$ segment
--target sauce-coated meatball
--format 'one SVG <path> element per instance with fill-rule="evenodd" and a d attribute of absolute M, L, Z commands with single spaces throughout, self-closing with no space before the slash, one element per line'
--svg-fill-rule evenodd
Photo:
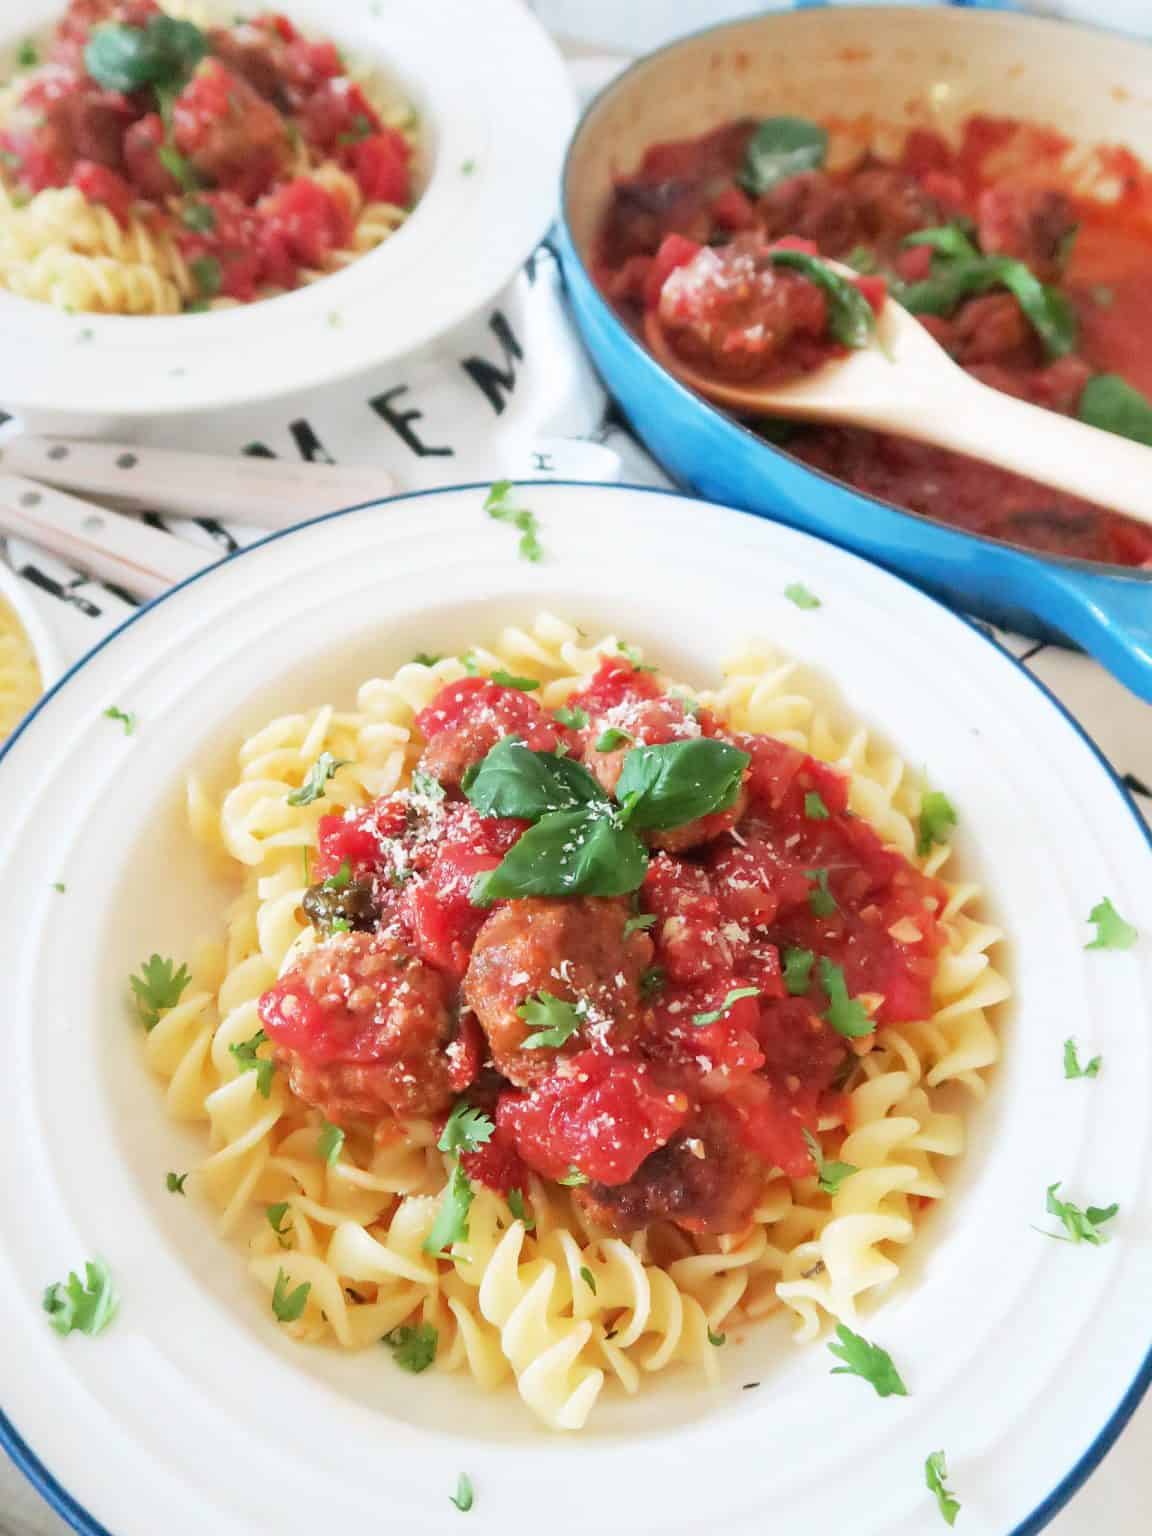
<path fill-rule="evenodd" d="M 379 1118 L 391 1111 L 401 1114 L 435 1114 L 446 1109 L 475 1073 L 477 1053 L 457 1030 L 444 977 L 415 957 L 401 940 L 393 936 L 353 932 L 335 936 L 303 957 L 262 996 L 258 1010 L 266 1033 L 276 1048 L 276 1060 L 288 1069 L 293 1091 L 332 1119 Z"/>
<path fill-rule="evenodd" d="M 671 1221 L 692 1232 L 731 1233 L 748 1226 L 764 1183 L 764 1165 L 741 1143 L 737 1120 L 718 1104 L 703 1106 L 680 1134 L 649 1156 L 627 1183 L 612 1186 L 592 1182 L 575 1190 L 574 1198 L 586 1216 L 597 1225 L 623 1236 L 661 1220 Z"/>
<path fill-rule="evenodd" d="M 554 1068 L 557 1047 L 523 1048 L 523 1041 L 538 1029 L 517 1010 L 543 992 L 579 1007 L 584 1018 L 581 1026 L 559 1049 L 567 1055 L 595 1042 L 610 1050 L 628 1041 L 638 1029 L 643 1010 L 640 977 L 652 958 L 652 941 L 641 931 L 625 935 L 628 907 L 621 901 L 585 898 L 572 900 L 534 899 L 512 901 L 493 913 L 479 933 L 464 981 L 464 997 L 485 1031 L 496 1067 L 512 1082 L 525 1088 L 536 1084 Z"/>

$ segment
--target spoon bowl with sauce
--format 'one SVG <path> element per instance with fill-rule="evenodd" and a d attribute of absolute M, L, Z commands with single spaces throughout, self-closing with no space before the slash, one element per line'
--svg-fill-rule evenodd
<path fill-rule="evenodd" d="M 663 304 L 645 310 L 644 340 L 657 360 L 683 383 L 718 406 L 746 415 L 849 425 L 897 434 L 982 460 L 1031 479 L 1115 509 L 1152 526 L 1152 448 L 1006 394 L 983 383 L 959 366 L 917 318 L 888 293 L 866 317 L 867 300 L 860 299 L 853 314 L 843 313 L 848 294 L 859 294 L 857 273 L 843 264 L 786 250 L 772 250 L 760 257 L 793 266 L 826 289 L 829 329 L 844 346 L 815 354 L 815 365 L 730 378 L 706 358 L 684 356 Z M 761 328 L 754 311 L 742 315 L 742 337 L 754 336 Z"/>

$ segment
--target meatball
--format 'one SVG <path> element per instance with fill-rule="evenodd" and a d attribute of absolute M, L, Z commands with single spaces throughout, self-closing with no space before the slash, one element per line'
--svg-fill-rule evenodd
<path fill-rule="evenodd" d="M 741 238 L 724 248 L 703 247 L 690 262 L 671 271 L 660 292 L 659 313 L 673 348 L 687 360 L 727 380 L 743 380 L 768 374 L 790 376 L 803 371 L 821 356 L 815 344 L 827 343 L 828 307 L 821 289 L 803 275 L 777 267 L 758 249 Z"/>
<path fill-rule="evenodd" d="M 891 167 L 877 166 L 857 171 L 851 182 L 852 199 L 864 234 L 878 239 L 898 240 L 915 231 L 938 222 L 940 218 L 940 206 L 925 191 L 919 180 Z"/>
<path fill-rule="evenodd" d="M 787 236 L 798 236 L 816 242 L 825 255 L 837 256 L 850 249 L 861 237 L 857 212 L 849 189 L 823 172 L 811 171 L 780 181 L 759 199 L 758 208 L 765 220 L 765 232 L 771 240 Z"/>
<path fill-rule="evenodd" d="M 593 1223 L 618 1235 L 627 1235 L 657 1221 L 671 1221 L 689 1231 L 701 1233 L 732 1233 L 748 1226 L 764 1185 L 765 1167 L 740 1141 L 738 1122 L 721 1104 L 710 1104 L 699 1109 L 683 1130 L 665 1145 L 650 1155 L 629 1182 L 617 1185 L 590 1183 L 576 1189 L 573 1196 L 582 1213 Z"/>
<path fill-rule="evenodd" d="M 747 809 L 748 797 L 745 788 L 741 786 L 731 806 L 726 809 L 695 819 L 680 826 L 648 833 L 648 841 L 653 848 L 672 853 L 678 853 L 710 843 L 736 827 Z"/>
<path fill-rule="evenodd" d="M 488 918 L 477 938 L 463 983 L 464 998 L 479 1020 L 497 1068 L 514 1084 L 528 1088 L 542 1081 L 555 1067 L 557 1051 L 568 1056 L 594 1041 L 609 1052 L 630 1040 L 642 1021 L 641 974 L 652 960 L 653 943 L 642 931 L 624 935 L 629 910 L 624 902 L 595 898 L 572 899 L 534 899 L 510 901 Z M 583 1023 L 561 1046 L 524 1048 L 523 1041 L 540 1027 L 524 1018 L 518 1009 L 542 992 L 580 1008 Z"/>
<path fill-rule="evenodd" d="M 287 127 L 279 112 L 244 79 L 210 56 L 202 61 L 173 106 L 173 134 L 177 148 L 191 163 L 196 172 L 210 184 L 224 186 L 248 200 L 256 198 L 289 169 L 292 155 Z"/>
<path fill-rule="evenodd" d="M 457 1030 L 444 977 L 415 957 L 401 940 L 391 935 L 353 932 L 335 936 L 303 957 L 260 998 L 259 1013 L 266 1035 L 274 1043 L 276 1060 L 288 1070 L 292 1091 L 334 1120 L 353 1118 L 377 1120 L 389 1114 L 433 1114 L 444 1111 L 476 1072 L 479 1054 L 465 1032 Z"/>
<path fill-rule="evenodd" d="M 428 742 L 418 768 L 448 788 L 458 788 L 468 769 L 482 761 L 492 747 L 508 735 L 518 736 L 530 750 L 554 752 L 563 747 L 569 751 L 576 744 L 573 734 L 556 723 L 525 690 L 498 684 L 484 677 L 467 677 L 440 690 L 428 706 L 417 714 L 416 725 Z"/>
<path fill-rule="evenodd" d="M 1035 337 L 1015 297 L 1009 293 L 991 293 L 969 300 L 958 311 L 952 325 L 951 350 L 958 361 L 964 365 L 983 363 L 1017 357 L 1034 349 Z"/>
<path fill-rule="evenodd" d="M 1042 281 L 1051 282 L 1061 275 L 1068 242 L 1076 227 L 1076 217 L 1068 197 L 1058 189 L 1020 185 L 1003 184 L 987 188 L 980 196 L 977 213 L 979 241 L 985 253 L 1001 254 L 1024 261 Z"/>

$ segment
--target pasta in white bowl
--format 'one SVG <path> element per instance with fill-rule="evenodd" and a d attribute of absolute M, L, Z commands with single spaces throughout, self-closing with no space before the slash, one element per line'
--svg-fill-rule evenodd
<path fill-rule="evenodd" d="M 108 432 L 111 420 L 227 409 L 355 374 L 417 349 L 479 309 L 511 276 L 547 226 L 558 165 L 573 113 L 570 88 L 552 41 L 514 0 L 445 0 L 434 13 L 415 0 L 378 8 L 302 0 L 281 14 L 259 6 L 188 5 L 177 0 L 36 0 L 0 22 L 0 397 L 44 429 Z M 518 82 L 514 98 L 502 85 L 504 71 Z"/>
<path fill-rule="evenodd" d="M 0 1085 L 0 1151 L 19 1167 L 33 1138 L 45 1153 L 0 1198 L 12 1259 L 0 1278 L 16 1353 L 0 1407 L 90 1520 L 136 1536 L 164 1515 L 178 1536 L 202 1528 L 209 1507 L 225 1531 L 377 1521 L 382 1487 L 398 1529 L 452 1531 L 463 1503 L 516 1536 L 535 1528 L 545 1499 L 557 1532 L 582 1531 L 593 1499 L 609 1531 L 802 1524 L 888 1536 L 932 1530 L 951 1497 L 979 1536 L 1035 1525 L 1090 1471 L 1085 1432 L 1105 1447 L 1147 1375 L 1141 1322 L 1150 1260 L 1133 1236 L 1147 1218 L 1148 1041 L 1128 1024 L 1149 1009 L 1149 856 L 1129 807 L 1090 747 L 999 649 L 912 589 L 798 533 L 663 493 L 540 484 L 519 489 L 520 531 L 485 515 L 485 487 L 466 488 L 319 521 L 217 568 L 146 611 L 72 678 L 0 759 L 0 791 L 25 811 L 0 844 L 10 878 L 33 895 L 23 929 L 0 936 L 4 1013 L 17 1021 L 13 1069 Z M 691 687 L 703 741 L 762 731 L 850 779 L 851 836 L 895 846 L 917 879 L 946 885 L 930 1014 L 874 1029 L 815 990 L 810 999 L 860 1026 L 842 1123 L 818 1123 L 808 1177 L 768 1178 L 740 1231 L 605 1230 L 603 1183 L 532 1176 L 516 1201 L 483 1183 L 466 1142 L 490 1111 L 477 1078 L 441 1112 L 406 1115 L 401 1137 L 377 1139 L 340 1115 L 261 998 L 337 947 L 378 942 L 329 903 L 327 937 L 309 937 L 297 911 L 312 886 L 344 902 L 351 884 L 302 853 L 405 787 L 436 739 L 414 722 L 440 691 L 494 676 L 573 732 L 606 655 L 643 667 Z M 465 1234 L 440 1225 L 461 1164 L 470 1187 Z M 725 980 L 720 1019 L 690 1025 L 718 1051 L 739 1008 Z M 1096 1368 L 1066 1392 L 1068 1344 L 1091 1338 Z M 851 965 L 830 950 L 812 966 L 826 986 Z M 579 1444 L 581 1498 L 556 1500 Z M 112 704 L 137 717 L 131 737 L 102 714 Z M 531 530 L 541 559 L 520 560 L 517 535 Z M 672 964 L 663 928 L 637 931 Z M 39 1388 L 47 1378 L 68 1394 L 66 1415 Z M 829 779 L 811 793 L 843 821 Z M 926 814 L 942 836 L 917 855 Z M 988 1360 L 1012 1363 L 990 1395 Z M 846 1004 L 881 1006 L 851 983 Z M 210 1497 L 192 1469 L 213 1465 Z M 850 901 L 827 865 L 829 895 Z"/>

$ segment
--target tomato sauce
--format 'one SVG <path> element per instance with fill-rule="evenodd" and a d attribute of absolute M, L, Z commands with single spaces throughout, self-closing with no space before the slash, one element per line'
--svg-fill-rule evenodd
<path fill-rule="evenodd" d="M 652 146 L 635 174 L 620 179 L 600 231 L 595 267 L 598 284 L 630 324 L 638 327 L 646 309 L 658 312 L 682 356 L 727 377 L 772 379 L 822 366 L 835 353 L 820 349 L 820 320 L 759 276 L 772 251 L 799 238 L 813 250 L 860 269 L 859 284 L 880 283 L 909 305 L 955 359 L 983 382 L 1053 410 L 1120 430 L 1118 417 L 1099 417 L 1088 405 L 1095 376 L 1115 376 L 1133 390 L 1145 423 L 1140 440 L 1152 443 L 1152 208 L 1148 174 L 1127 151 L 1114 150 L 1106 170 L 1122 189 L 1115 202 L 1096 201 L 1066 187 L 1062 167 L 1070 143 L 1051 130 L 1005 118 L 969 118 L 956 145 L 927 130 L 912 130 L 895 161 L 864 153 L 851 168 L 827 171 L 816 147 L 805 169 L 750 187 L 750 157 L 761 125 L 749 119 L 731 123 L 696 139 Z M 1152 568 L 1152 531 L 1119 514 L 957 454 L 862 429 L 773 423 L 767 435 L 798 459 L 875 497 L 970 531 L 1052 554 Z M 1026 303 L 991 268 L 1006 261 L 1042 285 Z M 958 262 L 986 274 L 945 293 L 938 282 L 956 272 Z M 735 298 L 733 270 L 746 278 Z"/>
<path fill-rule="evenodd" d="M 747 1218 L 770 1168 L 801 1178 L 813 1170 L 809 1140 L 824 1117 L 845 1114 L 842 1086 L 881 1025 L 930 1017 L 946 891 L 878 838 L 848 807 L 848 782 L 840 772 L 771 737 L 735 732 L 622 657 L 611 657 L 556 717 L 522 688 L 478 677 L 447 685 L 418 717 L 425 744 L 414 786 L 318 823 L 313 886 L 305 902 L 321 941 L 260 998 L 261 1021 L 296 1092 L 332 1117 L 391 1136 L 395 1115 L 414 1111 L 446 1116 L 460 1092 L 489 1116 L 490 1138 L 461 1157 L 468 1177 L 504 1192 L 523 1187 L 527 1171 L 569 1184 L 594 1219 L 623 1232 L 665 1216 L 695 1231 L 735 1230 Z M 526 765 L 568 762 L 589 795 L 608 801 L 622 775 L 616 755 L 706 745 L 742 765 L 731 809 L 677 817 L 675 847 L 660 846 L 669 828 L 647 832 L 648 856 L 632 895 L 480 899 L 475 882 L 515 850 L 534 822 L 482 811 L 465 797 L 495 745 L 520 743 Z M 449 762 L 457 782 L 438 784 L 428 769 Z M 497 789 L 507 794 L 509 760 L 504 757 Z"/>

